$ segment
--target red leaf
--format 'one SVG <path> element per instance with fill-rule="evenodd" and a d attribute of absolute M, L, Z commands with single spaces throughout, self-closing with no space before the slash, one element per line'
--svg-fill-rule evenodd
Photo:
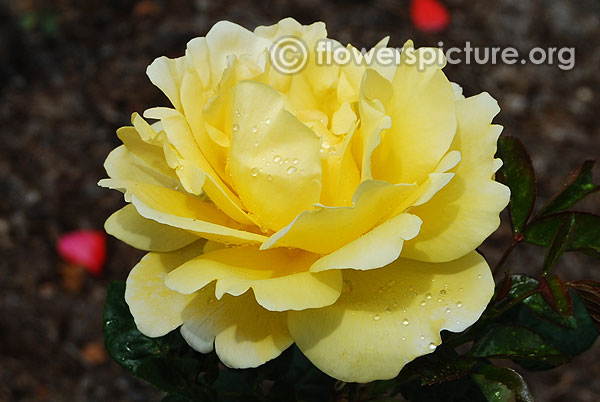
<path fill-rule="evenodd" d="M 106 237 L 103 232 L 88 230 L 81 230 L 68 233 L 60 236 L 57 242 L 57 250 L 59 254 L 66 262 L 83 266 L 93 275 L 98 275 L 102 272 L 102 268 L 106 258 Z"/>
<path fill-rule="evenodd" d="M 448 27 L 450 20 L 450 14 L 446 7 L 437 0 L 412 0 L 410 13 L 413 25 L 418 29 L 425 32 L 432 33 L 443 31 Z"/>

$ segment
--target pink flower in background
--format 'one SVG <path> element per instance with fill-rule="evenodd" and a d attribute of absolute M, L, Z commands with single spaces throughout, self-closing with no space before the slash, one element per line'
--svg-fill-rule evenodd
<path fill-rule="evenodd" d="M 92 274 L 97 275 L 101 274 L 104 263 L 106 259 L 106 237 L 103 232 L 91 230 L 80 230 L 67 233 L 59 237 L 57 244 L 57 250 L 59 254 L 65 261 L 69 263 L 83 266 Z"/>
<path fill-rule="evenodd" d="M 437 0 L 412 0 L 410 12 L 413 25 L 418 29 L 425 32 L 432 33 L 443 31 L 448 27 L 451 17 L 449 12 L 446 7 Z"/>

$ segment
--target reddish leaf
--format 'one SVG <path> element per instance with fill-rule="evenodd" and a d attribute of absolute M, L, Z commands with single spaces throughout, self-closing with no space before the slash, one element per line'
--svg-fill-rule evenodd
<path fill-rule="evenodd" d="M 505 276 L 501 283 L 496 287 L 496 290 L 495 301 L 498 302 L 502 300 L 508 295 L 511 288 L 512 282 L 511 276 L 509 274 L 505 274 Z"/>
<path fill-rule="evenodd" d="M 448 27 L 450 20 L 450 14 L 444 5 L 443 5 L 437 0 L 411 0 L 411 16 L 412 22 L 416 28 L 422 31 L 430 33 L 434 33 L 443 31 Z"/>
<path fill-rule="evenodd" d="M 548 281 L 545 276 L 541 278 L 539 283 L 540 289 L 540 294 L 549 306 L 560 315 L 566 318 L 573 314 L 573 303 L 570 295 L 563 281 L 558 276 L 554 276 Z"/>
<path fill-rule="evenodd" d="M 57 250 L 60 256 L 67 262 L 73 264 L 80 265 L 86 268 L 91 274 L 98 275 L 102 272 L 102 268 L 106 258 L 106 237 L 103 232 L 88 230 L 80 230 L 61 235 L 57 242 Z"/>
<path fill-rule="evenodd" d="M 569 286 L 575 290 L 581 298 L 586 309 L 597 329 L 600 333 L 600 282 L 589 280 L 579 280 L 581 281 L 570 282 Z"/>

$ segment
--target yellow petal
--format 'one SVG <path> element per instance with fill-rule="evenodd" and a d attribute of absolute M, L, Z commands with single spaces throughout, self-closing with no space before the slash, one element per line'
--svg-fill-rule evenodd
<path fill-rule="evenodd" d="M 417 216 L 409 214 L 400 214 L 330 254 L 323 257 L 314 263 L 310 268 L 311 272 L 319 272 L 334 269 L 349 269 L 366 270 L 380 268 L 396 260 L 400 255 L 404 241 L 414 238 L 418 233 L 422 222 Z"/>
<path fill-rule="evenodd" d="M 255 229 L 240 224 L 230 218 L 211 203 L 201 200 L 197 198 L 160 187 L 141 183 L 127 183 L 128 189 L 132 194 L 131 200 L 139 213 L 144 217 L 160 223 L 187 230 L 195 233 L 206 239 L 231 244 L 254 244 L 263 242 L 267 237 L 248 231 Z"/>
<path fill-rule="evenodd" d="M 356 159 L 361 163 L 361 180 L 369 180 L 373 178 L 371 170 L 371 158 L 374 151 L 381 142 L 381 132 L 388 129 L 392 126 L 392 120 L 386 113 L 385 107 L 392 95 L 392 88 L 389 82 L 382 77 L 374 70 L 368 69 L 363 77 L 361 87 L 359 106 L 361 121 L 361 128 L 355 142 L 355 146 Z"/>
<path fill-rule="evenodd" d="M 181 104 L 179 94 L 179 90 L 182 78 L 185 71 L 185 58 L 181 57 L 173 60 L 163 56 L 154 60 L 154 62 L 149 65 L 146 72 L 152 83 L 160 89 L 166 95 L 177 110 L 181 110 Z"/>
<path fill-rule="evenodd" d="M 153 118 L 160 118 L 169 139 L 169 143 L 173 145 L 175 152 L 171 151 L 173 157 L 171 162 L 182 182 L 188 184 L 187 190 L 198 195 L 200 190 L 197 185 L 203 184 L 202 188 L 213 202 L 230 217 L 243 224 L 255 224 L 242 208 L 242 202 L 221 179 L 217 173 L 199 150 L 184 116 L 172 109 L 160 108 L 154 108 L 146 111 L 144 115 Z M 166 157 L 168 153 L 168 146 L 165 150 Z"/>
<path fill-rule="evenodd" d="M 450 172 L 456 174 L 453 179 L 427 202 L 411 210 L 424 221 L 418 237 L 405 243 L 403 256 L 424 261 L 447 261 L 457 258 L 478 247 L 500 225 L 499 214 L 507 205 L 509 198 L 509 188 L 492 180 L 497 166 L 494 157 L 498 137 L 502 127 L 489 124 L 499 110 L 496 101 L 485 93 L 457 102 L 457 113 L 459 125 L 452 149 L 460 151 L 462 160 Z"/>
<path fill-rule="evenodd" d="M 135 127 L 128 126 L 130 127 L 123 127 L 117 130 L 117 135 L 129 151 L 141 159 L 152 168 L 160 172 L 165 175 L 173 178 L 177 177 L 174 171 L 166 163 L 162 147 L 146 142 L 140 135 Z M 149 125 L 148 128 L 152 130 Z"/>
<path fill-rule="evenodd" d="M 273 247 L 296 247 L 319 254 L 328 254 L 336 250 L 367 232 L 390 214 L 398 204 L 414 190 L 416 186 L 407 184 L 393 185 L 388 183 L 375 181 L 364 181 L 358 188 L 354 196 L 352 207 L 331 207 L 319 206 L 316 210 L 304 212 L 297 217 L 291 224 L 273 235 L 262 245 L 260 249 L 267 249 Z"/>
<path fill-rule="evenodd" d="M 440 331 L 444 329 L 460 333 L 479 318 L 493 294 L 494 282 L 487 263 L 478 253 L 472 252 L 463 257 L 448 263 L 424 263 L 400 258 L 390 265 L 380 269 L 367 271 L 344 270 L 344 292 L 336 303 L 329 307 L 288 313 L 288 326 L 293 339 L 304 354 L 320 369 L 332 377 L 349 382 L 365 382 L 394 378 L 404 365 L 415 358 L 432 352 L 441 342 Z"/>
<path fill-rule="evenodd" d="M 129 204 L 111 215 L 106 221 L 104 226 L 107 233 L 132 246 L 142 250 L 158 252 L 167 252 L 179 249 L 192 243 L 200 239 L 198 236 L 181 229 L 166 225 L 160 224 L 155 221 L 141 217 L 133 205 Z"/>
<path fill-rule="evenodd" d="M 208 50 L 210 53 L 210 64 L 212 77 L 214 87 L 221 79 L 221 77 L 227 65 L 227 57 L 233 55 L 238 56 L 246 54 L 256 59 L 270 46 L 271 42 L 236 24 L 228 21 L 220 21 L 214 25 L 206 35 L 206 42 Z"/>
<path fill-rule="evenodd" d="M 258 303 L 265 308 L 272 311 L 297 310 L 326 306 L 335 302 L 341 293 L 341 272 L 331 271 L 315 274 L 308 272 L 309 268 L 319 256 L 304 252 L 292 252 L 281 248 L 259 252 L 258 247 L 236 247 L 212 251 L 186 263 L 171 273 L 166 280 L 167 287 L 181 293 L 189 294 L 203 288 L 216 279 L 216 297 L 220 299 L 226 293 L 236 296 L 243 294 L 251 287 Z"/>
<path fill-rule="evenodd" d="M 259 306 L 250 294 L 234 297 L 226 295 L 220 300 L 214 299 L 214 284 L 195 293 L 195 297 L 182 314 L 184 323 L 181 329 L 181 334 L 190 346 L 201 353 L 207 353 L 213 350 L 213 343 L 220 360 L 227 366 L 233 368 L 247 368 L 256 367 L 278 356 L 293 343 L 287 329 L 286 313 L 268 311 Z"/>
<path fill-rule="evenodd" d="M 456 130 L 455 98 L 454 89 L 438 65 L 426 65 L 422 69 L 419 63 L 424 57 L 425 50 L 420 48 L 416 53 L 409 42 L 403 50 L 403 55 L 414 53 L 416 62 L 412 63 L 404 61 L 397 69 L 392 83 L 393 96 L 386 108 L 387 114 L 392 118 L 392 126 L 382 134 L 381 144 L 374 151 L 372 157 L 373 178 L 383 180 L 393 183 L 403 183 L 422 182 L 435 167 L 449 148 Z M 440 53 L 438 57 L 443 59 L 443 54 L 437 49 L 425 49 Z"/>
<path fill-rule="evenodd" d="M 125 298 L 139 330 L 146 336 L 155 337 L 163 336 L 183 323 L 182 313 L 188 303 L 193 299 L 194 295 L 182 295 L 167 288 L 164 284 L 164 279 L 167 273 L 190 258 L 202 252 L 202 241 L 172 253 L 147 253 L 132 270 L 127 279 L 126 285 Z"/>
<path fill-rule="evenodd" d="M 125 199 L 129 202 L 131 199 L 131 193 L 127 191 L 127 187 L 126 183 L 132 182 L 147 183 L 163 187 L 173 190 L 178 189 L 179 181 L 170 175 L 166 175 L 159 170 L 153 168 L 141 159 L 132 153 L 124 145 L 116 148 L 108 155 L 104 163 L 105 170 L 111 179 L 101 179 L 98 184 L 103 187 L 117 189 L 125 193 Z"/>
<path fill-rule="evenodd" d="M 284 109 L 282 100 L 278 93 L 266 85 L 254 82 L 246 81 L 236 85 L 235 108 L 230 156 L 230 169 L 234 186 L 247 209 L 264 225 L 274 230 L 280 229 L 289 223 L 301 212 L 312 208 L 312 204 L 318 202 L 321 189 L 320 140 L 318 136 Z"/>

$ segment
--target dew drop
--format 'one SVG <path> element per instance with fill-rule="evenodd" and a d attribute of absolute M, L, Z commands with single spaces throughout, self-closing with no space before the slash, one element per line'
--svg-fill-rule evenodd
<path fill-rule="evenodd" d="M 462 302 L 460 301 L 459 300 L 456 304 L 457 307 L 460 308 L 463 306 Z"/>
<path fill-rule="evenodd" d="M 297 165 L 299 162 L 300 161 L 296 158 L 295 158 L 293 159 L 292 160 L 292 164 Z"/>
<path fill-rule="evenodd" d="M 296 172 L 297 170 L 297 168 L 293 166 L 290 166 L 286 171 L 288 175 L 290 175 Z"/>
<path fill-rule="evenodd" d="M 438 346 L 434 344 L 436 343 L 431 342 L 430 344 L 429 342 L 428 348 L 429 350 L 434 351 L 437 347 Z"/>
<path fill-rule="evenodd" d="M 441 291 L 440 289 L 440 295 L 445 296 L 446 294 L 446 290 L 442 289 Z"/>
<path fill-rule="evenodd" d="M 234 113 L 236 117 L 240 117 L 241 115 L 239 111 L 240 110 L 235 109 Z"/>
<path fill-rule="evenodd" d="M 421 340 L 425 340 L 425 336 L 423 335 L 421 335 L 420 338 Z"/>
<path fill-rule="evenodd" d="M 407 338 L 405 337 L 400 338 L 403 340 L 401 341 L 406 341 Z"/>
<path fill-rule="evenodd" d="M 252 133 L 256 134 L 258 131 L 258 129 L 255 125 L 252 129 Z"/>
<path fill-rule="evenodd" d="M 463 292 L 463 288 L 459 288 L 458 290 L 459 292 Z"/>
<path fill-rule="evenodd" d="M 481 273 L 480 275 L 479 273 L 477 276 L 478 279 L 481 279 L 482 277 Z"/>
<path fill-rule="evenodd" d="M 438 297 L 437 302 L 441 303 L 443 301 L 441 300 L 443 299 L 439 298 Z"/>
<path fill-rule="evenodd" d="M 275 155 L 273 158 L 273 162 L 275 163 L 279 163 L 281 161 L 281 157 L 279 155 Z"/>
<path fill-rule="evenodd" d="M 257 176 L 259 172 L 257 168 L 252 168 L 250 172 L 252 177 L 256 177 Z"/>
<path fill-rule="evenodd" d="M 374 320 L 377 321 L 379 321 L 381 317 L 377 314 L 374 315 Z"/>
<path fill-rule="evenodd" d="M 289 163 L 289 158 L 285 158 L 283 161 L 284 165 L 285 164 Z"/>
<path fill-rule="evenodd" d="M 265 121 L 265 122 L 268 126 L 271 122 L 271 119 L 269 118 L 268 117 Z"/>
<path fill-rule="evenodd" d="M 233 128 L 232 126 L 234 132 L 237 132 L 239 129 L 239 125 L 237 124 L 233 124 Z"/>
<path fill-rule="evenodd" d="M 419 304 L 423 307 L 425 307 L 427 303 L 425 302 L 427 301 L 423 301 Z"/>
<path fill-rule="evenodd" d="M 432 296 L 431 293 L 427 293 L 426 295 L 426 299 L 429 300 L 433 297 Z"/>
<path fill-rule="evenodd" d="M 259 142 L 254 142 L 254 146 L 257 147 L 259 146 Z"/>
<path fill-rule="evenodd" d="M 409 320 L 406 318 L 404 318 L 404 320 L 402 322 L 403 325 L 408 326 L 409 324 Z"/>
<path fill-rule="evenodd" d="M 445 312 L 447 313 L 451 313 L 451 311 L 450 307 L 446 307 Z"/>
<path fill-rule="evenodd" d="M 330 147 L 330 145 L 327 141 L 323 141 L 321 145 L 321 146 L 324 150 L 328 150 Z"/>

